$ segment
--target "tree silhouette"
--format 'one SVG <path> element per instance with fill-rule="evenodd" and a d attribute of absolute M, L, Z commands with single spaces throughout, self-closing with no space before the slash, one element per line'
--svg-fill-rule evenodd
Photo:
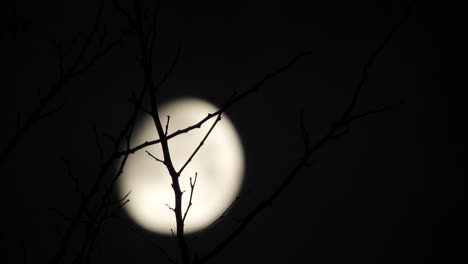
<path fill-rule="evenodd" d="M 161 159 L 147 152 L 157 162 L 163 163 L 171 177 L 175 203 L 173 210 L 176 227 L 173 237 L 168 239 L 176 241 L 178 252 L 165 249 L 172 246 L 158 244 L 156 247 L 166 260 L 173 263 L 207 263 L 222 253 L 266 209 L 279 199 L 288 188 L 307 168 L 312 166 L 317 156 L 324 147 L 350 133 L 353 123 L 402 106 L 402 101 L 398 99 L 388 105 L 383 102 L 376 102 L 380 107 L 370 108 L 361 103 L 372 68 L 410 15 L 414 4 L 408 5 L 388 31 L 367 54 L 359 70 L 357 82 L 348 89 L 348 95 L 342 95 L 344 104 L 330 124 L 318 132 L 311 133 L 308 112 L 299 106 L 295 107 L 297 115 L 289 118 L 295 121 L 297 127 L 289 129 L 290 134 L 278 140 L 294 144 L 299 137 L 302 151 L 292 163 L 288 161 L 287 166 L 290 170 L 276 173 L 280 180 L 261 192 L 265 195 L 258 201 L 252 200 L 243 217 L 234 219 L 234 227 L 200 249 L 196 244 L 201 236 L 210 236 L 209 230 L 216 230 L 217 225 L 229 217 L 228 212 L 239 205 L 236 200 L 213 224 L 194 236 L 188 236 L 184 231 L 185 220 L 190 217 L 189 209 L 192 205 L 192 196 L 196 196 L 196 186 L 197 176 L 190 180 L 189 204 L 182 205 L 183 192 L 179 181 L 185 169 L 203 146 L 225 113 L 237 108 L 257 94 L 264 91 L 267 86 L 281 78 L 295 67 L 304 67 L 316 52 L 310 49 L 295 52 L 287 61 L 261 75 L 248 88 L 230 91 L 216 112 L 209 113 L 197 123 L 168 134 L 169 118 L 165 124 L 159 115 L 159 103 L 164 100 L 172 76 L 183 61 L 183 42 L 162 58 L 158 46 L 161 41 L 160 23 L 164 5 L 158 1 L 103 1 L 99 3 L 89 30 L 84 34 L 73 35 L 69 44 L 59 41 L 54 43 L 54 49 L 57 53 L 58 75 L 55 81 L 37 101 L 25 118 L 18 116 L 14 133 L 1 146 L 0 165 L 10 171 L 9 163 L 16 167 L 21 161 L 13 154 L 28 137 L 35 138 L 34 130 L 43 128 L 40 123 L 55 115 L 56 128 L 62 126 L 60 113 L 69 106 L 65 103 L 58 103 L 60 94 L 64 94 L 74 87 L 72 83 L 76 80 L 80 82 L 102 61 L 111 60 L 113 56 L 135 56 L 139 68 L 133 86 L 126 88 L 125 92 L 130 99 L 126 100 L 125 110 L 115 112 L 126 112 L 109 132 L 102 133 L 100 125 L 92 124 L 92 139 L 95 146 L 97 165 L 92 170 L 80 160 L 62 155 L 50 159 L 51 168 L 56 167 L 59 160 L 63 163 L 68 180 L 73 183 L 75 205 L 72 210 L 52 209 L 66 225 L 60 229 L 54 249 L 47 252 L 49 263 L 91 263 L 98 252 L 100 235 L 106 235 L 104 230 L 108 220 L 125 218 L 119 210 L 132 200 L 132 191 L 123 197 L 116 197 L 115 186 L 130 156 L 139 151 L 146 151 L 147 146 L 160 145 L 163 155 Z M 176 168 L 171 158 L 171 149 L 168 143 L 171 139 L 208 125 L 207 121 L 213 121 L 208 131 L 181 168 Z M 141 115 L 150 115 L 155 127 L 154 135 L 156 139 L 137 145 L 131 143 L 132 136 Z M 24 263 L 35 262 L 28 258 L 28 244 L 23 242 Z M 118 25 L 117 29 L 109 29 L 107 24 Z M 15 261 L 20 263 L 23 259 L 18 257 Z M 120 52 L 128 55 L 113 55 Z M 243 192 L 238 199 L 249 199 L 242 197 Z M 80 168 L 86 168 L 85 174 Z"/>

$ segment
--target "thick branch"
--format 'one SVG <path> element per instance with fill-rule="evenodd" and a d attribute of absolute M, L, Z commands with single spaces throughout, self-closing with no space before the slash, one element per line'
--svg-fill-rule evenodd
<path fill-rule="evenodd" d="M 160 87 L 166 80 L 172 71 L 179 57 L 180 52 L 180 48 L 178 49 L 177 54 L 168 72 L 163 77 L 159 83 L 155 83 L 152 76 L 153 64 L 152 55 L 152 47 L 149 47 L 149 44 L 155 44 L 149 41 L 151 34 L 156 34 L 156 32 L 151 32 L 148 34 L 145 30 L 143 23 L 142 10 L 139 0 L 134 0 L 134 8 L 136 29 L 138 38 L 138 43 L 140 47 L 140 56 L 144 73 L 144 87 L 148 90 L 151 109 L 150 110 L 153 121 L 160 140 L 160 142 L 163 154 L 163 161 L 172 179 L 172 186 L 175 198 L 175 205 L 173 209 L 175 215 L 177 228 L 177 239 L 182 258 L 182 262 L 185 264 L 189 263 L 189 249 L 186 241 L 185 240 L 183 219 L 182 212 L 182 192 L 179 184 L 177 171 L 176 171 L 172 162 L 167 140 L 166 134 L 164 130 L 158 113 L 157 96 L 157 92 Z M 157 12 L 156 8 L 153 12 Z M 158 14 L 152 14 L 156 16 Z"/>

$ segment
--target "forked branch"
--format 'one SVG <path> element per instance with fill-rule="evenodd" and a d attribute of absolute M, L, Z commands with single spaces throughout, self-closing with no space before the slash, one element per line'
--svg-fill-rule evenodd
<path fill-rule="evenodd" d="M 258 215 L 265 209 L 270 206 L 293 181 L 302 170 L 303 168 L 308 166 L 309 159 L 327 143 L 336 137 L 338 131 L 343 128 L 347 129 L 350 124 L 355 121 L 364 117 L 393 109 L 402 103 L 391 105 L 375 110 L 370 110 L 359 114 L 353 115 L 358 99 L 363 87 L 366 82 L 369 70 L 371 66 L 387 45 L 394 34 L 406 20 L 409 16 L 414 3 L 413 2 L 405 13 L 403 19 L 394 25 L 383 41 L 372 53 L 364 65 L 358 82 L 353 90 L 353 94 L 350 102 L 343 112 L 339 120 L 332 125 L 325 134 L 313 145 L 311 145 L 307 131 L 305 128 L 303 114 L 301 111 L 300 125 L 305 151 L 303 155 L 289 173 L 282 181 L 276 189 L 262 201 L 243 219 L 238 227 L 217 245 L 206 255 L 200 258 L 197 263 L 204 263 L 210 260 L 217 255 L 231 243 L 252 221 Z"/>

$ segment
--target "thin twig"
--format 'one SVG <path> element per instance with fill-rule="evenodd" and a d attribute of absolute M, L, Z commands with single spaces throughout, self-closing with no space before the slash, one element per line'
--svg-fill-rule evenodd
<path fill-rule="evenodd" d="M 91 58 L 80 67 L 87 54 L 92 41 L 96 38 L 97 31 L 101 22 L 102 14 L 104 6 L 104 1 L 101 0 L 91 29 L 80 49 L 78 55 L 72 63 L 72 66 L 68 69 L 64 68 L 64 62 L 65 56 L 70 52 L 63 52 L 61 46 L 59 52 L 59 75 L 56 81 L 53 83 L 48 91 L 45 95 L 40 97 L 38 106 L 34 109 L 24 121 L 19 125 L 15 134 L 8 142 L 5 147 L 0 150 L 0 167 L 6 161 L 10 154 L 23 139 L 27 132 L 33 128 L 37 122 L 56 113 L 62 109 L 62 105 L 49 111 L 45 111 L 52 100 L 63 90 L 70 81 L 87 71 L 92 66 L 101 58 L 117 46 L 131 31 L 131 30 L 126 31 L 116 40 L 110 43 L 107 47 L 103 48 L 92 55 Z M 78 34 L 73 40 L 72 44 L 78 43 Z"/>
<path fill-rule="evenodd" d="M 165 164 L 165 161 L 162 160 L 158 158 L 152 154 L 148 151 L 145 151 L 148 155 L 157 161 L 163 164 Z"/>
<path fill-rule="evenodd" d="M 71 67 L 71 72 L 74 72 L 79 66 L 79 65 L 84 57 L 90 45 L 98 31 L 102 16 L 104 8 L 104 0 L 100 0 L 98 10 L 92 28 L 90 32 L 86 38 L 74 62 Z"/>
<path fill-rule="evenodd" d="M 140 230 L 135 229 L 132 225 L 125 224 L 126 227 L 130 228 L 131 231 L 147 241 L 157 248 L 166 258 L 170 263 L 177 264 L 177 263 L 169 254 L 167 250 L 153 240 L 151 239 L 153 238 Z"/>
<path fill-rule="evenodd" d="M 46 112 L 41 114 L 38 118 L 38 121 L 49 117 L 54 114 L 57 113 L 63 109 L 65 105 L 64 104 L 60 104 L 60 105 Z"/>
<path fill-rule="evenodd" d="M 225 217 L 226 217 L 227 213 L 236 205 L 240 198 L 237 196 L 233 201 L 224 211 L 218 218 L 209 225 L 195 234 L 195 236 L 189 241 L 192 242 L 211 229 Z"/>
<path fill-rule="evenodd" d="M 165 130 L 165 134 L 164 132 L 165 136 L 167 136 L 169 123 L 170 121 L 170 117 L 171 116 L 167 115 L 167 120 Z"/>
<path fill-rule="evenodd" d="M 197 172 L 195 173 L 195 177 L 192 184 L 192 179 L 190 176 L 190 184 L 191 190 L 190 194 L 189 201 L 188 205 L 183 217 L 182 221 L 185 222 L 186 217 L 190 208 L 192 205 L 192 199 L 196 182 L 197 180 Z"/>
<path fill-rule="evenodd" d="M 169 210 L 174 211 L 176 210 L 174 208 L 170 206 L 166 203 L 165 205 L 169 208 L 167 209 L 171 209 Z"/>
<path fill-rule="evenodd" d="M 118 1 L 119 0 L 112 0 L 113 5 L 117 8 L 116 9 L 126 17 L 128 23 L 134 28 L 136 28 L 136 24 L 134 20 L 131 16 L 129 12 L 122 7 Z"/>

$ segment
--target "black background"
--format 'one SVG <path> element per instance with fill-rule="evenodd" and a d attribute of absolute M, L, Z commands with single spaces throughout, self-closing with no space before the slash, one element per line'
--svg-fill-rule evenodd
<path fill-rule="evenodd" d="M 419 0 L 410 16 L 374 63 L 357 105 L 356 113 L 404 100 L 404 106 L 353 123 L 349 134 L 327 145 L 312 157 L 313 166 L 304 170 L 293 184 L 240 235 L 213 263 L 270 262 L 348 263 L 354 261 L 365 263 L 426 263 L 430 262 L 463 263 L 466 230 L 463 215 L 464 184 L 462 164 L 464 148 L 462 124 L 467 120 L 463 115 L 463 98 L 456 92 L 466 87 L 461 82 L 463 59 L 459 51 L 466 31 L 461 25 L 463 6 L 446 3 L 436 5 Z M 237 128 L 244 146 L 247 168 L 240 201 L 224 221 L 193 243 L 202 256 L 238 225 L 238 221 L 278 185 L 302 154 L 298 109 L 305 109 L 307 125 L 312 141 L 319 139 L 345 108 L 369 55 L 383 40 L 393 24 L 401 20 L 408 3 L 404 1 L 331 1 L 302 3 L 290 1 L 202 1 L 198 2 L 162 1 L 154 76 L 158 79 L 168 67 L 178 45 L 182 47 L 181 58 L 173 75 L 160 92 L 160 100 L 165 101 L 182 96 L 200 97 L 220 106 L 234 90 L 241 91 L 248 88 L 267 73 L 280 67 L 301 51 L 313 51 L 312 55 L 302 60 L 291 69 L 265 84 L 261 90 L 238 104 L 227 113 Z M 70 159 L 84 186 L 91 184 L 98 168 L 97 151 L 92 131 L 93 123 L 102 132 L 115 135 L 132 109 L 128 101 L 131 89 L 141 89 L 142 73 L 136 59 L 138 52 L 135 36 L 131 34 L 125 41 L 83 75 L 69 84 L 52 105 L 66 104 L 63 110 L 35 126 L 9 157 L 1 172 L 2 206 L 2 254 L 7 263 L 22 263 L 25 251 L 29 263 L 47 263 L 67 223 L 50 208 L 54 208 L 71 215 L 79 204 L 72 180 L 67 177 L 61 156 Z M 2 5 L 2 12 L 3 22 L 1 55 L 2 77 L 0 103 L 2 148 L 14 134 L 17 112 L 26 117 L 38 103 L 38 94 L 47 90 L 57 75 L 57 62 L 51 42 L 55 40 L 70 42 L 76 32 L 89 30 L 98 4 L 93 1 L 18 1 Z M 152 263 L 166 260 L 153 245 L 158 243 L 176 256 L 176 241 L 144 232 L 122 214 L 120 219 L 110 221 L 102 228 L 93 258 L 94 263 Z M 108 3 L 104 18 L 110 40 L 126 27 L 124 18 Z"/>

